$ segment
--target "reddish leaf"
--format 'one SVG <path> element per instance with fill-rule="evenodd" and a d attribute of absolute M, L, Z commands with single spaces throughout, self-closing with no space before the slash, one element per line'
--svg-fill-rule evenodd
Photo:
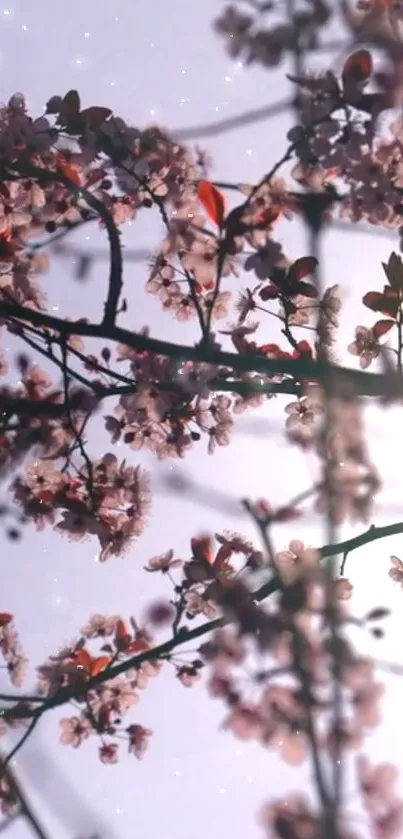
<path fill-rule="evenodd" d="M 227 545 L 222 545 L 219 549 L 213 564 L 214 569 L 219 571 L 223 569 L 228 567 L 230 558 L 232 554 L 231 548 Z"/>
<path fill-rule="evenodd" d="M 120 618 L 117 622 L 115 632 L 115 643 L 118 649 L 126 649 L 132 640 L 132 637 L 125 623 Z"/>
<path fill-rule="evenodd" d="M 286 523 L 302 516 L 303 515 L 302 511 L 292 507 L 282 507 L 277 510 L 274 515 L 273 519 L 275 522 Z"/>
<path fill-rule="evenodd" d="M 92 659 L 91 663 L 90 676 L 95 677 L 96 676 L 108 667 L 111 661 L 111 658 L 107 656 L 100 656 Z"/>
<path fill-rule="evenodd" d="M 82 669 L 88 677 L 93 677 L 97 675 L 109 665 L 111 660 L 110 657 L 104 656 L 93 658 L 86 648 L 82 648 L 73 655 L 72 659 L 76 666 Z"/>
<path fill-rule="evenodd" d="M 50 504 L 54 499 L 54 493 L 49 490 L 45 490 L 41 492 L 40 492 L 38 496 L 38 497 L 42 503 L 46 504 Z"/>
<path fill-rule="evenodd" d="M 376 292 L 368 292 L 363 298 L 363 303 L 365 306 L 373 311 L 388 315 L 392 317 L 396 317 L 399 304 L 397 296 L 394 293 L 388 294 Z"/>
<path fill-rule="evenodd" d="M 209 181 L 200 181 L 198 189 L 198 197 L 209 217 L 212 221 L 220 227 L 222 227 L 225 215 L 225 204 L 224 197 L 220 191 Z"/>
<path fill-rule="evenodd" d="M 194 558 L 198 561 L 212 565 L 214 561 L 212 542 L 211 538 L 208 535 L 203 537 L 193 537 L 191 540 L 191 546 Z"/>
<path fill-rule="evenodd" d="M 78 169 L 72 165 L 67 162 L 63 155 L 59 154 L 57 157 L 58 164 L 58 168 L 62 173 L 66 177 L 71 181 L 77 185 L 81 187 L 81 178 Z"/>
<path fill-rule="evenodd" d="M 279 297 L 280 291 L 278 287 L 272 284 L 269 284 L 259 291 L 259 295 L 261 300 L 266 301 L 271 299 L 275 299 Z"/>
<path fill-rule="evenodd" d="M 264 518 L 271 518 L 273 512 L 271 504 L 265 499 L 258 499 L 254 506 L 256 512 L 259 517 Z"/>
<path fill-rule="evenodd" d="M 271 355 L 275 357 L 277 357 L 280 351 L 280 349 L 277 344 L 272 343 L 268 343 L 268 344 L 261 345 L 259 348 L 259 352 L 266 355 Z"/>
<path fill-rule="evenodd" d="M 13 615 L 9 613 L 0 613 L 0 627 L 3 627 L 10 623 L 13 619 Z"/>
<path fill-rule="evenodd" d="M 83 670 L 88 674 L 91 672 L 92 658 L 89 652 L 84 648 L 83 648 L 73 655 L 73 660 L 76 665 Z"/>
<path fill-rule="evenodd" d="M 286 360 L 291 360 L 295 358 L 299 357 L 298 352 L 296 356 L 295 352 L 291 355 L 289 352 L 279 349 L 277 353 L 277 357 L 280 361 L 281 359 Z"/>
<path fill-rule="evenodd" d="M 390 319 L 384 319 L 377 321 L 373 328 L 373 332 L 374 336 L 378 339 L 380 337 L 384 335 L 395 325 L 395 321 Z"/>
<path fill-rule="evenodd" d="M 318 263 L 317 258 L 309 256 L 297 259 L 291 266 L 288 272 L 288 277 L 289 281 L 293 282 L 304 278 L 313 274 Z"/>
<path fill-rule="evenodd" d="M 264 224 L 270 225 L 277 221 L 281 214 L 281 209 L 276 206 L 266 208 L 259 216 L 258 219 L 259 224 Z"/>
<path fill-rule="evenodd" d="M 302 282 L 298 282 L 296 286 L 297 293 L 309 298 L 314 298 L 318 297 L 318 292 L 315 286 L 309 283 Z"/>
<path fill-rule="evenodd" d="M 366 49 L 359 49 L 347 58 L 343 68 L 342 75 L 343 84 L 345 85 L 349 83 L 358 84 L 367 81 L 371 75 L 373 70 L 373 63 L 371 53 Z"/>
<path fill-rule="evenodd" d="M 292 357 L 297 360 L 303 356 L 308 356 L 310 359 L 312 356 L 312 349 L 307 341 L 303 339 L 303 341 L 298 342 L 297 347 L 292 353 Z"/>

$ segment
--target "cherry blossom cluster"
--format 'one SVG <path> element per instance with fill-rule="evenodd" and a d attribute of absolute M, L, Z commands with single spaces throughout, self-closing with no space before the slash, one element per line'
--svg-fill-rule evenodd
<path fill-rule="evenodd" d="M 311 189 L 319 202 L 315 210 L 322 220 L 345 214 L 379 224 L 399 225 L 399 127 L 396 123 L 390 142 L 370 135 L 364 92 L 374 76 L 370 51 L 358 49 L 344 64 L 341 81 L 333 74 L 294 77 L 300 93 L 302 122 L 288 136 L 297 161 L 291 173 L 296 190 L 273 172 L 258 185 L 235 184 L 244 202 L 232 208 L 224 191 L 208 180 L 208 163 L 201 153 L 192 154 L 158 128 L 132 129 L 105 108 L 82 108 L 76 91 L 49 100 L 46 116 L 35 122 L 29 117 L 23 97 L 16 94 L 3 110 L 4 136 L 2 152 L 10 180 L 3 183 L 3 238 L 5 269 L 0 288 L 2 299 L 44 310 L 47 301 L 36 280 L 40 251 L 29 245 L 46 232 L 50 238 L 99 217 L 102 226 L 118 225 L 153 207 L 159 212 L 166 231 L 145 284 L 148 291 L 158 297 L 164 309 L 183 321 L 193 316 L 201 331 L 201 339 L 220 349 L 219 337 L 211 333 L 211 321 L 228 317 L 233 296 L 235 320 L 220 331 L 240 355 L 299 360 L 319 358 L 325 346 L 333 354 L 341 304 L 337 286 L 319 292 L 315 280 L 318 262 L 312 255 L 290 261 L 273 235 L 278 220 L 312 216 L 300 188 Z M 60 331 L 43 326 L 29 335 L 22 320 L 5 319 L 6 328 L 60 366 L 71 382 L 84 381 L 96 405 L 122 382 L 115 409 L 105 419 L 112 443 L 120 439 L 132 449 L 149 448 L 160 458 L 182 457 L 202 438 L 207 438 L 209 452 L 230 443 L 235 414 L 272 397 L 271 384 L 298 387 L 292 377 L 242 373 L 238 380 L 244 387 L 240 393 L 219 394 L 219 381 L 229 386 L 234 371 L 222 366 L 174 360 L 120 346 L 115 360 L 128 365 L 122 374 L 111 366 L 111 352 L 106 346 L 100 355 L 86 353 L 84 340 L 73 335 L 64 340 Z M 31 417 L 3 434 L 2 459 L 13 464 L 16 453 L 32 448 L 36 461 L 51 450 L 61 489 L 62 502 L 38 508 L 31 490 L 26 494 L 24 478 L 19 479 L 19 498 L 26 514 L 42 525 L 45 521 L 77 535 L 98 534 L 104 557 L 115 554 L 141 531 L 146 503 L 125 501 L 130 517 L 121 506 L 112 524 L 110 500 L 89 499 L 91 478 L 80 438 L 91 413 L 76 410 L 61 419 Z M 263 313 L 280 324 L 287 348 L 263 335 L 261 340 L 251 340 L 261 325 L 256 316 Z M 296 440 L 296 419 L 303 416 L 304 434 L 313 412 L 306 411 L 303 393 L 286 421 L 291 438 Z M 242 269 L 256 275 L 257 283 L 233 294 L 224 283 L 237 277 Z M 51 393 L 48 375 L 35 365 L 35 374 L 47 380 L 39 397 L 62 400 L 66 390 L 58 383 Z M 375 179 L 389 210 L 375 216 L 364 203 L 373 200 Z M 66 481 L 74 487 L 62 521 L 55 522 L 53 509 L 65 505 Z M 82 460 L 74 477 L 65 466 L 72 447 Z M 295 334 L 298 329 L 313 330 L 318 327 L 318 335 L 312 342 Z M 356 350 L 362 360 L 368 342 L 360 331 Z M 64 147 L 61 132 L 76 142 L 76 152 Z M 376 355 L 378 337 L 388 329 L 383 320 L 374 338 Z M 344 194 L 334 184 L 344 184 L 349 190 Z M 54 434 L 65 435 L 55 447 Z M 368 458 L 362 457 L 359 466 L 367 467 Z M 360 211 L 355 207 L 363 189 Z M 400 317 L 396 303 L 395 323 Z"/>
<path fill-rule="evenodd" d="M 113 556 L 119 556 L 128 550 L 133 540 L 142 533 L 150 510 L 151 498 L 148 475 L 139 467 L 128 466 L 124 461 L 119 462 L 115 455 L 108 453 L 97 461 L 85 463 L 78 471 L 72 467 L 69 474 L 55 469 L 51 460 L 40 460 L 32 462 L 24 476 L 16 478 L 14 484 L 14 501 L 21 506 L 25 517 L 35 522 L 37 529 L 42 530 L 47 524 L 54 524 L 56 531 L 67 535 L 71 540 L 79 541 L 96 535 L 101 548 L 98 560 L 102 562 Z"/>
<path fill-rule="evenodd" d="M 15 626 L 13 616 L 9 613 L 4 612 L 0 614 L 0 648 L 3 659 L 6 665 L 11 684 L 18 688 L 22 686 L 26 676 L 29 662 L 25 655 L 17 632 Z M 0 725 L 2 728 L 2 734 L 7 726 L 1 726 L 1 720 Z"/>
<path fill-rule="evenodd" d="M 120 676 L 108 680 L 80 695 L 80 686 L 85 687 L 86 681 L 105 671 L 109 667 L 126 660 L 136 654 L 151 649 L 152 637 L 148 631 L 141 628 L 131 618 L 131 626 L 118 616 L 94 615 L 81 631 L 81 639 L 59 652 L 38 669 L 39 680 L 38 685 L 40 693 L 50 698 L 63 688 L 74 688 L 76 695 L 76 714 L 60 719 L 60 743 L 77 748 L 91 736 L 98 736 L 100 760 L 104 763 L 115 764 L 118 759 L 119 740 L 125 740 L 130 753 L 141 760 L 147 748 L 152 731 L 136 722 L 124 726 L 123 719 L 138 702 L 142 693 L 151 679 L 157 676 L 162 666 L 162 661 L 145 660 L 139 667 L 128 669 Z M 98 656 L 88 647 L 95 642 L 101 645 Z"/>
<path fill-rule="evenodd" d="M 173 651 L 159 656 L 154 636 L 155 630 L 169 624 L 177 636 L 182 631 L 185 623 L 199 617 L 212 619 L 218 615 L 217 591 L 227 579 L 235 579 L 239 573 L 260 567 L 264 556 L 247 540 L 237 534 L 216 534 L 217 550 L 211 537 L 192 538 L 190 559 L 184 561 L 174 556 L 173 550 L 150 559 L 145 569 L 149 574 L 162 573 L 171 583 L 171 599 L 156 602 L 147 609 L 144 623 L 141 627 L 132 617 L 129 622 L 118 616 L 93 615 L 86 626 L 81 629 L 79 638 L 52 656 L 38 668 L 37 694 L 50 702 L 62 692 L 70 689 L 75 714 L 61 719 L 61 743 L 77 748 L 91 736 L 98 736 L 100 760 L 105 763 L 117 763 L 119 740 L 127 740 L 129 750 L 138 758 L 144 756 L 152 731 L 136 722 L 125 725 L 123 720 L 138 702 L 150 679 L 157 676 L 165 662 L 174 667 L 176 676 L 185 687 L 189 687 L 199 680 L 204 663 L 202 659 Z M 27 663 L 20 650 L 17 637 L 11 627 L 12 616 L 5 613 L 0 616 L 2 636 L 1 645 L 13 685 L 21 686 Z M 28 724 L 23 720 L 35 708 L 28 702 L 18 702 L 11 712 L 2 714 L 2 735 L 12 726 Z M 109 679 L 108 674 L 116 665 L 120 672 Z M 87 682 L 96 680 L 102 674 L 102 683 L 87 686 Z M 180 571 L 180 579 L 172 577 Z M 230 561 L 238 556 L 238 563 Z M 144 659 L 136 663 L 137 656 Z"/>

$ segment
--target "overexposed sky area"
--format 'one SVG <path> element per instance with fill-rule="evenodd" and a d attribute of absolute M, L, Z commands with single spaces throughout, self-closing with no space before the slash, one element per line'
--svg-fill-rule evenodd
<path fill-rule="evenodd" d="M 138 707 L 137 721 L 155 730 L 151 748 L 141 763 L 125 753 L 117 766 L 102 766 L 92 740 L 77 751 L 59 745 L 58 712 L 46 714 L 16 759 L 15 766 L 50 837 L 77 839 L 96 833 L 103 839 L 195 839 L 208 838 L 258 839 L 263 834 L 256 821 L 257 811 L 270 797 L 307 782 L 309 770 L 284 767 L 261 748 L 242 744 L 220 729 L 225 710 L 207 696 L 203 684 L 187 691 L 169 670 L 154 681 Z M 175 130 L 221 120 L 286 97 L 289 89 L 282 70 L 270 72 L 245 68 L 229 60 L 211 23 L 224 5 L 218 0 L 110 0 L 15 2 L 0 7 L 0 102 L 16 91 L 25 92 L 32 115 L 40 115 L 49 97 L 77 87 L 84 105 L 106 105 L 135 126 L 156 122 Z M 141 617 L 148 602 L 170 592 L 166 581 L 143 573 L 149 558 L 172 547 L 177 555 L 188 558 L 190 537 L 202 531 L 233 529 L 255 537 L 251 523 L 241 514 L 236 499 L 247 496 L 282 503 L 311 484 L 313 463 L 287 444 L 282 430 L 284 399 L 239 417 L 232 445 L 209 458 L 202 443 L 181 464 L 157 463 L 152 456 L 119 450 L 131 462 L 146 465 L 152 472 L 155 495 L 151 526 L 127 556 L 101 565 L 95 561 L 97 548 L 93 542 L 73 543 L 49 531 L 39 534 L 29 527 L 20 543 L 1 542 L 2 588 L 0 609 L 12 612 L 33 667 L 75 636 L 93 612 Z M 388 236 L 329 231 L 322 241 L 323 276 L 327 284 L 340 283 L 344 302 L 339 359 L 356 363 L 345 351 L 357 323 L 372 324 L 374 319 L 359 303 L 364 291 L 382 285 L 381 260 L 386 260 L 395 243 Z M 282 154 L 290 116 L 286 116 L 199 141 L 214 157 L 214 177 L 222 181 L 255 182 Z M 401 595 L 387 578 L 389 554 L 403 555 L 403 536 L 358 550 L 350 559 L 349 576 L 357 584 L 356 605 L 358 613 L 387 599 L 397 610 L 378 655 L 399 660 Z M 403 498 L 400 492 L 401 410 L 372 410 L 367 417 L 373 456 L 383 472 L 385 486 L 375 507 L 374 524 L 388 523 L 403 518 Z M 74 266 L 65 260 L 53 263 L 50 273 L 42 278 L 51 309 L 63 315 L 99 318 L 106 284 L 106 262 L 97 262 L 86 285 L 77 284 L 72 277 Z M 130 309 L 121 322 L 135 330 L 148 323 L 152 335 L 192 343 L 196 338 L 195 327 L 174 322 L 144 290 L 148 263 L 128 263 L 124 273 Z M 381 757 L 395 757 L 396 715 L 403 698 L 402 683 L 394 677 L 387 697 L 384 728 L 376 733 L 370 748 Z M 145 215 L 123 231 L 125 247 L 154 250 L 162 234 L 160 219 Z M 319 546 L 326 540 L 319 521 L 312 519 L 275 530 L 276 548 L 280 550 L 294 537 Z M 168 493 L 162 481 L 172 467 L 204 487 L 203 504 Z M 304 230 L 283 223 L 280 234 L 288 257 L 307 256 Z M 92 228 L 74 237 L 84 248 L 107 249 L 102 232 Z M 90 453 L 98 457 L 111 447 L 99 422 L 91 442 Z M 28 839 L 29 829 L 20 819 L 8 831 L 10 839 Z M 233 503 L 221 510 L 212 491 L 226 495 Z M 340 537 L 361 531 L 359 525 L 341 530 Z M 268 321 L 266 341 L 273 340 Z"/>

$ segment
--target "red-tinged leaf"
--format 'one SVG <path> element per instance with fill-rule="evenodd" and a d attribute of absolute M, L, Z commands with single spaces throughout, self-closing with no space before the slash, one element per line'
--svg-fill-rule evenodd
<path fill-rule="evenodd" d="M 298 294 L 308 298 L 318 298 L 318 293 L 316 287 L 309 283 L 301 282 L 297 283 L 295 287 Z"/>
<path fill-rule="evenodd" d="M 81 186 L 81 177 L 77 168 L 65 162 L 61 162 L 58 167 L 62 174 L 66 177 L 72 182 L 78 186 Z"/>
<path fill-rule="evenodd" d="M 124 637 L 128 634 L 128 630 L 123 620 L 119 619 L 116 624 L 115 633 L 116 633 L 116 637 Z"/>
<path fill-rule="evenodd" d="M 259 215 L 258 219 L 258 223 L 265 225 L 265 224 L 270 225 L 277 221 L 281 214 L 281 209 L 276 206 L 272 206 L 267 208 Z"/>
<path fill-rule="evenodd" d="M 49 504 L 53 501 L 54 497 L 54 493 L 53 493 L 49 490 L 45 490 L 40 493 L 39 493 L 38 497 L 41 502 L 45 504 Z"/>
<path fill-rule="evenodd" d="M 356 84 L 362 83 L 368 80 L 373 71 L 373 62 L 371 54 L 367 49 L 360 49 L 355 52 L 345 61 L 342 73 L 342 79 L 344 85 L 351 83 Z"/>
<path fill-rule="evenodd" d="M 129 645 L 132 639 L 131 634 L 123 620 L 119 619 L 117 622 L 115 630 L 115 642 L 116 646 L 120 649 L 125 648 Z"/>
<path fill-rule="evenodd" d="M 286 360 L 290 360 L 300 357 L 295 352 L 291 355 L 289 352 L 278 349 L 277 356 L 278 359 Z"/>
<path fill-rule="evenodd" d="M 13 615 L 9 613 L 0 613 L 0 627 L 3 627 L 7 625 L 12 622 L 13 618 Z"/>
<path fill-rule="evenodd" d="M 390 319 L 383 319 L 376 322 L 373 328 L 373 334 L 377 339 L 382 336 L 389 332 L 392 327 L 395 326 L 395 321 Z"/>
<path fill-rule="evenodd" d="M 225 204 L 224 197 L 220 191 L 209 181 L 200 181 L 198 189 L 198 197 L 203 207 L 211 220 L 220 227 L 222 227 L 225 215 Z"/>
<path fill-rule="evenodd" d="M 260 352 L 266 355 L 270 355 L 277 356 L 280 351 L 280 349 L 277 344 L 272 343 L 268 343 L 263 345 L 259 347 L 259 352 Z"/>
<path fill-rule="evenodd" d="M 304 278 L 313 274 L 318 263 L 317 258 L 309 256 L 297 259 L 291 266 L 288 272 L 288 280 L 292 282 L 304 279 Z"/>
<path fill-rule="evenodd" d="M 108 667 L 111 661 L 111 658 L 107 656 L 101 656 L 96 658 L 92 659 L 90 671 L 91 678 L 96 676 Z"/>
<path fill-rule="evenodd" d="M 399 304 L 398 298 L 394 295 L 388 295 L 377 292 L 368 292 L 363 298 L 362 303 L 368 308 L 373 311 L 388 315 L 392 317 L 396 317 Z"/>
<path fill-rule="evenodd" d="M 73 655 L 73 661 L 75 665 L 85 671 L 87 674 L 91 673 L 92 662 L 92 658 L 89 652 L 84 648 L 83 648 Z"/>
<path fill-rule="evenodd" d="M 218 571 L 228 567 L 230 557 L 233 553 L 231 549 L 228 545 L 222 545 L 218 551 L 215 559 L 213 563 L 214 569 Z"/>
<path fill-rule="evenodd" d="M 284 507 L 278 509 L 273 516 L 273 520 L 280 523 L 286 523 L 295 519 L 299 518 L 303 515 L 302 511 L 292 507 Z"/>
<path fill-rule="evenodd" d="M 269 518 L 272 516 L 273 512 L 271 504 L 265 499 L 260 499 L 254 504 L 255 511 L 259 517 L 264 518 Z"/>
<path fill-rule="evenodd" d="M 193 537 L 191 540 L 191 547 L 193 555 L 196 561 L 212 565 L 214 561 L 214 556 L 212 543 L 212 539 L 208 536 L 202 537 Z"/>
<path fill-rule="evenodd" d="M 312 349 L 307 341 L 303 340 L 298 343 L 297 348 L 293 351 L 292 356 L 294 359 L 298 359 L 302 356 L 307 356 L 312 357 Z"/>
<path fill-rule="evenodd" d="M 269 284 L 259 291 L 259 296 L 261 300 L 266 301 L 272 299 L 277 299 L 280 294 L 280 289 L 273 284 Z"/>

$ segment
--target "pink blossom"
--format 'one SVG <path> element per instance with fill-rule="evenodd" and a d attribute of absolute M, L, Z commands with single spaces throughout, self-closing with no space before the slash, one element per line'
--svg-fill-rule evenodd
<path fill-rule="evenodd" d="M 149 740 L 153 733 L 152 730 L 142 727 L 144 726 L 134 724 L 129 726 L 126 730 L 129 736 L 129 752 L 133 753 L 138 760 L 142 759 L 149 746 Z"/>
<path fill-rule="evenodd" d="M 76 716 L 69 718 L 60 719 L 60 724 L 62 731 L 60 738 L 60 743 L 73 746 L 73 748 L 77 748 L 89 737 L 92 732 L 92 728 L 88 719 L 83 714 L 80 717 Z"/>

